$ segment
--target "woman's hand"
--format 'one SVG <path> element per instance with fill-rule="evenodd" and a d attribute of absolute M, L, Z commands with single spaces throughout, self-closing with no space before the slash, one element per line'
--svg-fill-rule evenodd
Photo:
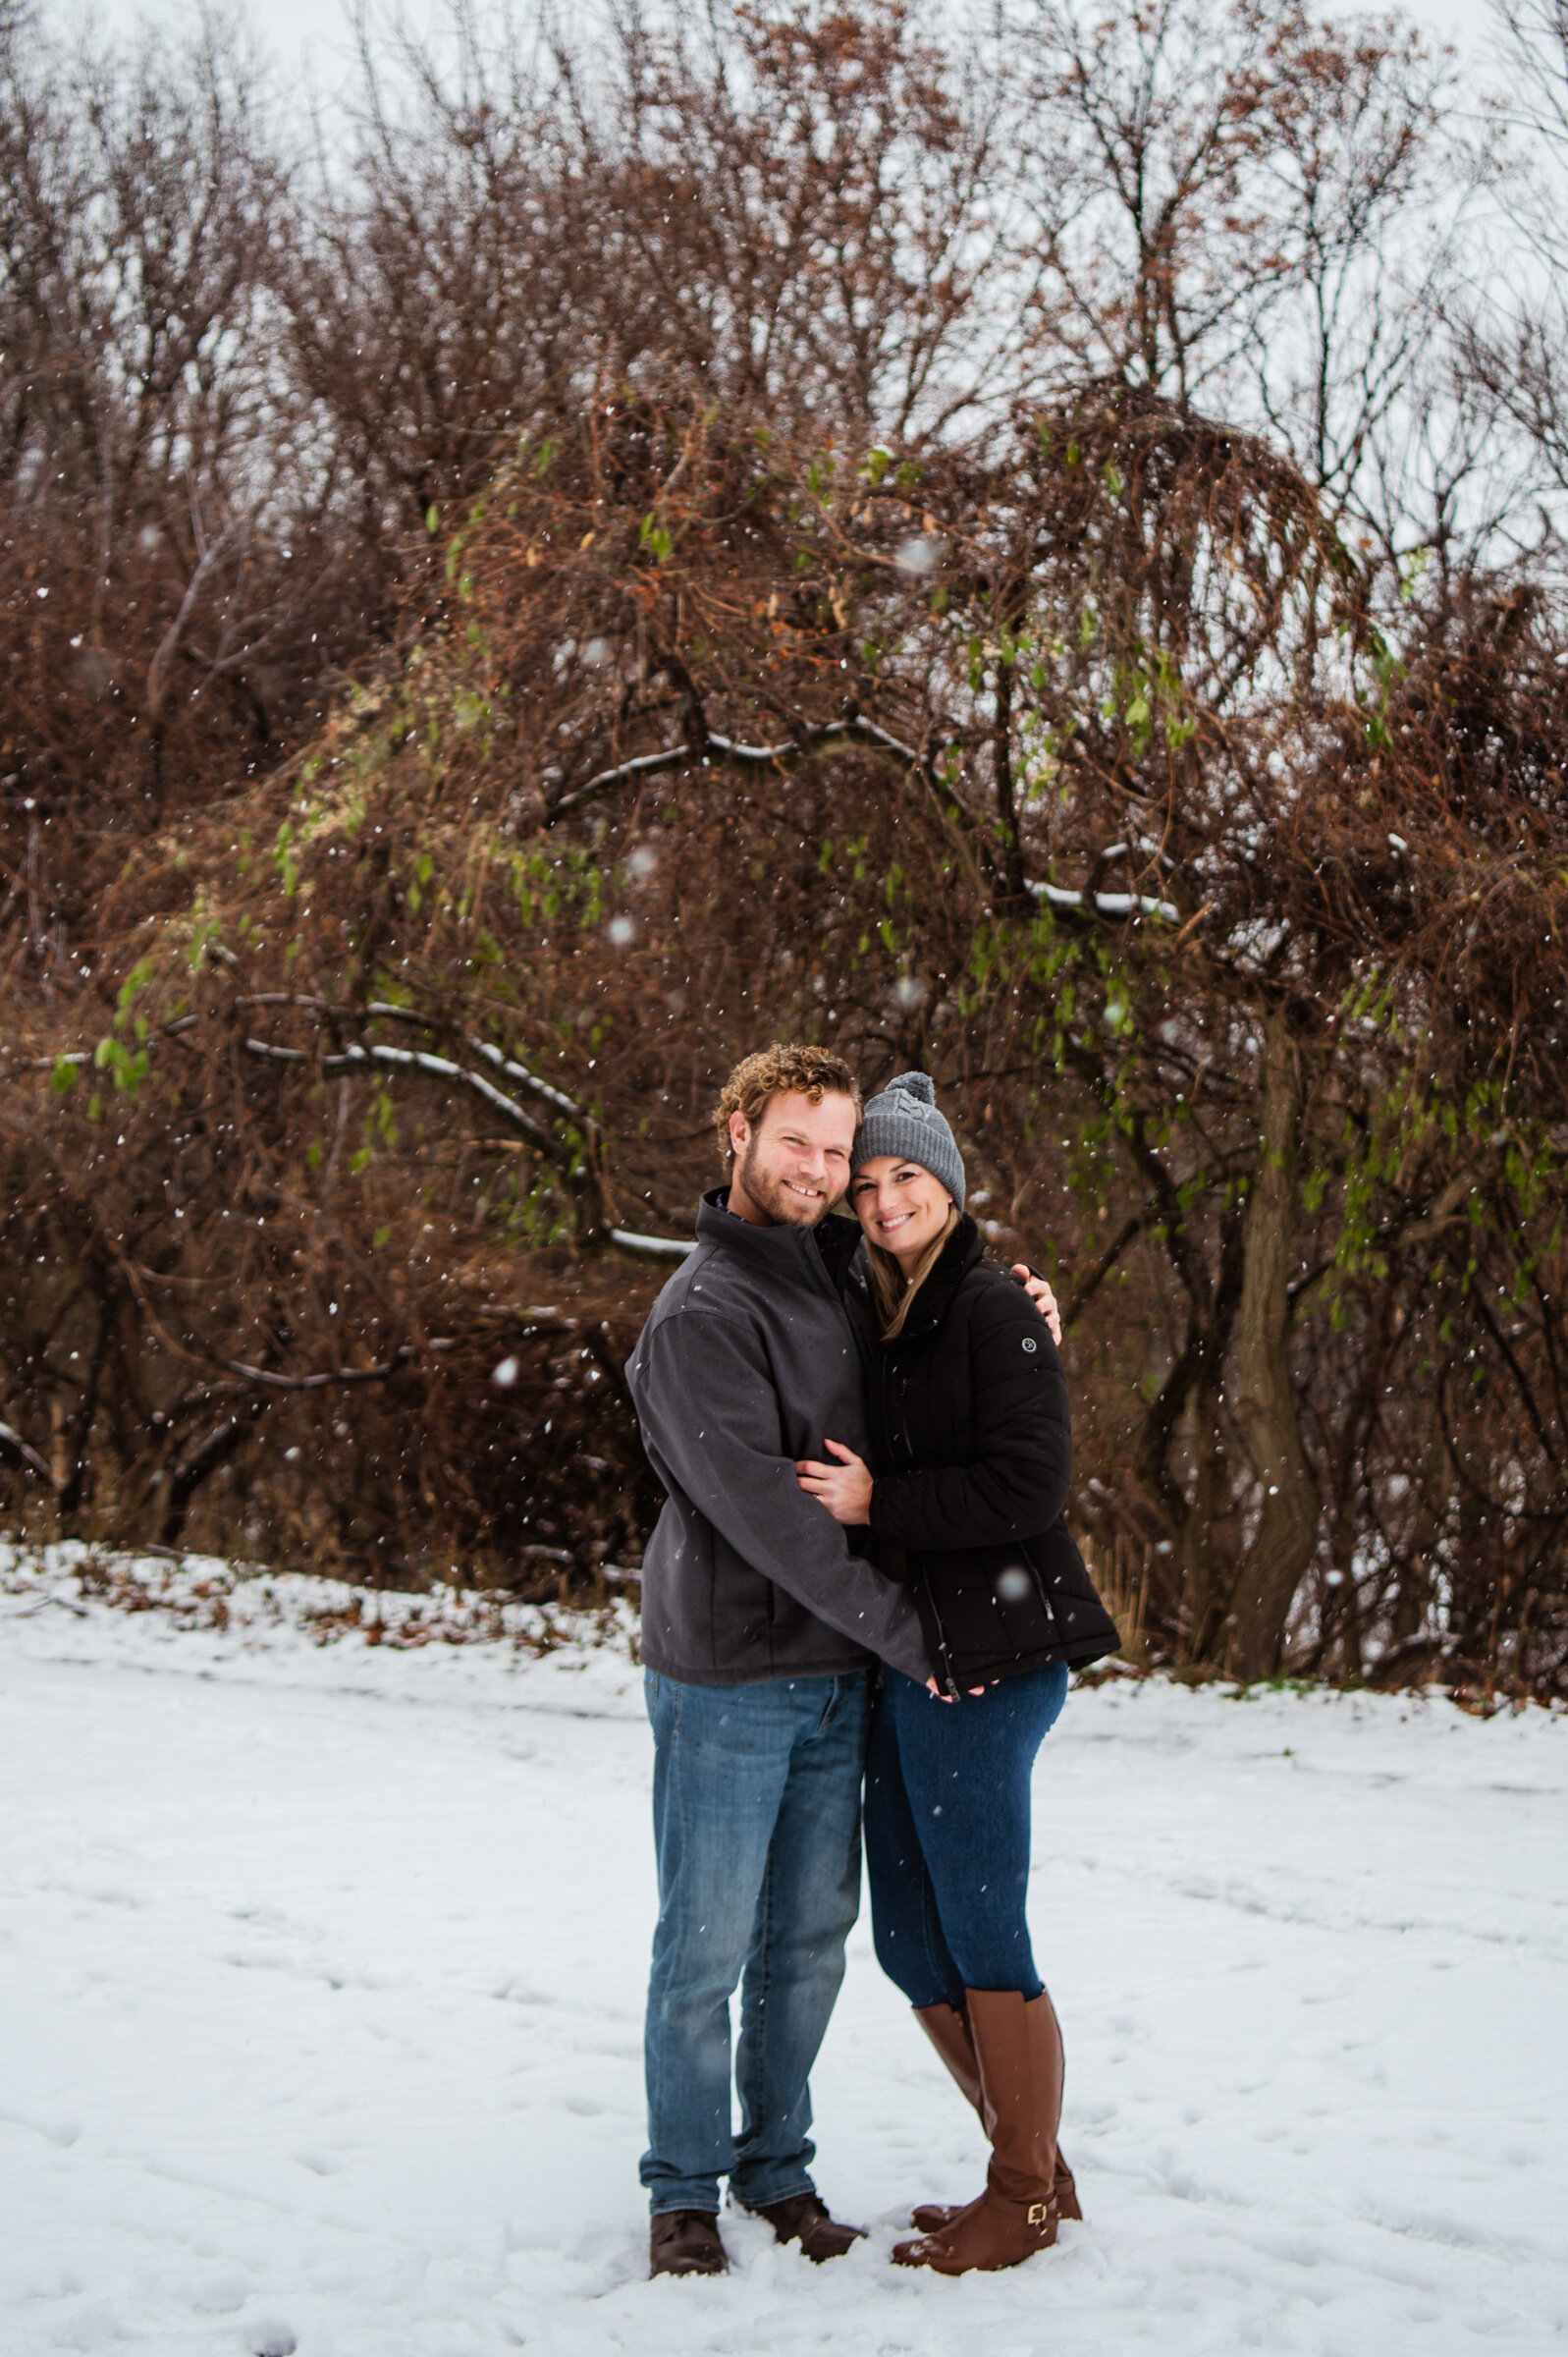
<path fill-rule="evenodd" d="M 938 1685 L 934 1676 L 929 1676 L 927 1682 L 928 1690 L 941 1701 L 951 1703 L 959 1699 L 956 1695 L 944 1692 Z M 971 1696 L 978 1696 L 987 1690 L 985 1686 L 977 1686 L 967 1690 Z M 1000 1680 L 991 1680 L 991 1684 L 997 1684 Z"/>
<path fill-rule="evenodd" d="M 1046 1322 L 1055 1343 L 1060 1347 L 1062 1331 L 1059 1308 L 1053 1289 L 1047 1281 L 1034 1275 L 1024 1263 L 1012 1265 L 1011 1274 L 1022 1282 L 1026 1292 Z"/>
<path fill-rule="evenodd" d="M 800 1488 L 820 1500 L 837 1521 L 847 1526 L 862 1525 L 869 1521 L 873 1480 L 869 1467 L 849 1449 L 828 1438 L 824 1447 L 841 1461 L 835 1465 L 816 1460 L 796 1460 L 795 1469 Z"/>

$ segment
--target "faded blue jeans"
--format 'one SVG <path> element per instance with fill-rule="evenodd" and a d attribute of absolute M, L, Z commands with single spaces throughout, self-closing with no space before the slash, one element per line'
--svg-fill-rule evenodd
<path fill-rule="evenodd" d="M 698 1686 L 648 1673 L 644 1692 L 655 1740 L 654 1816 L 660 1909 L 653 1949 L 645 2043 L 650 2143 L 639 2171 L 654 2215 L 684 2209 L 717 2212 L 720 2177 L 729 2177 L 733 2199 L 752 2210 L 812 2189 L 809 2079 L 842 1978 L 844 1942 L 859 1910 L 860 1796 L 869 1714 L 866 1674 L 781 1679 L 741 1685 Z M 730 1999 L 739 1983 L 741 1997 L 733 2074 L 741 2111 L 738 2135 L 731 2127 Z"/>

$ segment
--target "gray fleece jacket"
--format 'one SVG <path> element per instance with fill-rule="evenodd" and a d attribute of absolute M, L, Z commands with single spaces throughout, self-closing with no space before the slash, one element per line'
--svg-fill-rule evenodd
<path fill-rule="evenodd" d="M 842 1528 L 795 1483 L 794 1459 L 825 1456 L 828 1435 L 866 1455 L 868 1448 L 861 1362 L 837 1283 L 858 1240 L 858 1231 L 835 1219 L 816 1230 L 752 1227 L 725 1209 L 726 1189 L 704 1195 L 697 1219 L 697 1248 L 662 1290 L 626 1370 L 649 1460 L 668 1494 L 642 1570 L 642 1659 L 656 1673 L 693 1684 L 750 1683 L 789 1676 L 840 1674 L 865 1667 L 874 1654 L 924 1682 L 930 1672 L 918 1617 L 908 1592 L 854 1553 Z"/>

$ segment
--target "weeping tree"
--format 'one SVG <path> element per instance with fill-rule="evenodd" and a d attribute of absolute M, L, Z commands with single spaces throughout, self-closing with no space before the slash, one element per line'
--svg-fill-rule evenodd
<path fill-rule="evenodd" d="M 244 1393 L 232 1449 L 255 1453 L 283 1384 L 362 1397 L 439 1376 L 457 1432 L 535 1309 L 627 1334 L 711 1170 L 705 1103 L 730 1062 L 762 1035 L 836 1037 L 876 1083 L 898 1062 L 926 1064 L 955 1110 L 991 1233 L 1057 1267 L 1082 1402 L 1076 1509 L 1087 1544 L 1158 1650 L 1255 1676 L 1296 1665 L 1551 1681 L 1561 1648 L 1562 1420 L 1554 1281 L 1562 1142 L 1560 673 L 1544 611 L 1485 585 L 1390 621 L 1306 476 L 1270 447 L 1118 383 L 1017 417 L 1005 437 L 944 453 L 776 438 L 758 417 L 680 392 L 613 395 L 518 452 L 451 532 L 401 662 L 365 680 L 292 774 L 150 846 L 123 878 L 114 1018 L 13 1090 L 17 1141 L 92 1175 L 78 1203 L 92 1232 L 129 1233 L 119 1175 L 141 1168 L 143 1242 L 99 1245 L 167 1360 L 186 1352 Z M 559 1383 L 576 1398 L 578 1473 L 614 1466 L 627 1509 L 595 1508 L 597 1555 L 636 1544 L 634 1449 L 609 1349 L 529 1379 L 535 1453 Z M 519 1451 L 511 1479 L 464 1510 L 497 1557 L 537 1477 Z M 178 1131 L 189 1197 L 154 1200 Z M 472 1488 L 457 1439 L 443 1442 L 446 1495 Z M 179 1286 L 197 1234 L 205 1293 Z M 232 1217 L 242 1163 L 258 1214 Z"/>
<path fill-rule="evenodd" d="M 0 1099 L 0 1480 L 29 1527 L 209 1543 L 417 1579 L 452 1563 L 525 1586 L 633 1561 L 653 1504 L 618 1369 L 713 1166 L 705 1111 L 733 1057 L 782 1032 L 844 1041 L 873 1084 L 900 1062 L 932 1069 L 956 1116 L 991 1236 L 1056 1269 L 1076 1384 L 1078 1527 L 1139 1646 L 1189 1666 L 1554 1686 L 1561 1676 L 1565 1426 L 1560 1385 L 1562 623 L 1538 562 L 1492 563 L 1529 473 L 1496 466 L 1497 369 L 1444 342 L 1433 294 L 1453 275 L 1444 72 L 1387 27 L 1324 29 L 1290 7 L 1020 10 L 967 49 L 900 0 L 620 19 L 605 43 L 501 42 L 466 9 L 446 53 L 362 49 L 358 131 L 328 191 L 277 162 L 259 96 L 221 47 L 110 61 L 84 109 L 8 35 L 0 466 L 12 564 L 0 727 L 0 936 L 8 987 Z"/>

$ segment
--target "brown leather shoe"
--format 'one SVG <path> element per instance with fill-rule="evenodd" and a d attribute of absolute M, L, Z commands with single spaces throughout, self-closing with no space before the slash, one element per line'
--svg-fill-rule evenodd
<path fill-rule="evenodd" d="M 915 2008 L 915 2014 L 962 2095 L 978 2113 L 981 2108 L 979 2073 L 967 2017 L 964 2010 L 940 2003 L 929 2008 Z M 1052 2197 L 1060 2220 L 1083 2220 L 1072 2171 L 1057 2146 Z M 974 2202 L 958 2205 L 923 2204 L 911 2212 L 912 2223 L 924 2234 L 939 2233 L 975 2206 Z"/>
<path fill-rule="evenodd" d="M 816 2192 L 807 2192 L 773 2204 L 757 2207 L 749 2213 L 769 2221 L 780 2244 L 798 2241 L 804 2256 L 816 2264 L 847 2253 L 854 2240 L 864 2238 L 864 2231 L 834 2220 Z"/>
<path fill-rule="evenodd" d="M 665 2275 L 720 2275 L 728 2271 L 728 2260 L 718 2232 L 716 2215 L 704 2212 L 683 2210 L 655 2216 L 650 2222 L 650 2278 Z"/>
<path fill-rule="evenodd" d="M 1062 2052 L 1058 2026 L 1048 1994 L 1029 2001 L 1019 1993 L 967 1991 L 967 2009 L 981 2091 L 981 2116 L 993 2149 L 986 2192 L 941 2231 L 893 2248 L 894 2262 L 949 2275 L 1008 2268 L 1055 2242 L 1058 2222 L 1053 2192 L 1062 2083 Z"/>

